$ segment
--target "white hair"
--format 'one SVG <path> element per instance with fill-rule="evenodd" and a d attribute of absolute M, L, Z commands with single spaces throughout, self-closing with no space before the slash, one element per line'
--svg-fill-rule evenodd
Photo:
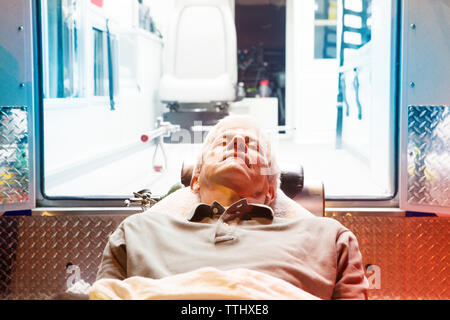
<path fill-rule="evenodd" d="M 198 156 L 196 164 L 193 171 L 193 175 L 200 174 L 202 167 L 202 160 L 205 149 L 211 144 L 220 132 L 222 128 L 231 123 L 243 122 L 250 125 L 258 131 L 258 137 L 266 146 L 266 154 L 269 164 L 266 173 L 262 173 L 268 176 L 268 180 L 275 190 L 275 199 L 280 182 L 280 172 L 276 156 L 272 148 L 269 140 L 258 122 L 253 117 L 245 115 L 231 115 L 222 119 L 209 131 L 204 140 L 200 155 Z"/>

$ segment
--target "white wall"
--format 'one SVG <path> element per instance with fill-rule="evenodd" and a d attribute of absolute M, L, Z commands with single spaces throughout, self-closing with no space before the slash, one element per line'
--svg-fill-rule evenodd
<path fill-rule="evenodd" d="M 373 178 L 386 194 L 391 194 L 393 190 L 394 161 L 394 126 L 395 94 L 394 90 L 395 86 L 395 54 L 392 49 L 395 44 L 395 26 L 393 16 L 395 6 L 389 1 L 372 1 L 372 37 L 370 42 L 355 53 L 355 58 L 345 63 L 348 77 L 347 82 L 347 97 L 351 106 L 349 116 L 345 116 L 345 105 L 343 120 L 343 147 L 366 160 Z M 359 67 L 360 97 L 362 108 L 362 119 L 358 119 L 352 86 L 353 76 L 353 67 Z"/>
<path fill-rule="evenodd" d="M 336 114 L 336 102 L 338 78 L 337 79 L 338 63 L 336 59 L 314 59 L 314 0 L 287 0 L 286 29 L 286 103 L 287 125 L 296 127 L 295 140 L 301 143 L 333 143 L 335 134 Z"/>
<path fill-rule="evenodd" d="M 171 13 L 175 5 L 176 0 L 145 0 L 142 2 L 150 8 L 150 13 L 155 22 L 157 27 L 164 37 L 166 34 L 166 30 L 168 25 L 168 21 Z"/>
<path fill-rule="evenodd" d="M 125 17 L 124 24 L 117 23 L 120 19 L 116 16 L 115 23 L 110 30 L 117 35 L 119 46 L 118 50 L 119 68 L 119 93 L 116 99 L 116 110 L 110 111 L 109 97 L 92 97 L 93 60 L 92 53 L 91 38 L 86 36 L 85 65 L 83 74 L 88 88 L 86 97 L 79 99 L 45 99 L 44 104 L 44 119 L 45 157 L 46 175 L 51 175 L 74 167 L 80 164 L 99 159 L 104 156 L 119 153 L 130 146 L 142 144 L 139 137 L 154 128 L 155 118 L 158 114 L 158 106 L 157 91 L 161 74 L 162 40 L 147 32 L 130 27 L 129 10 L 124 10 Z M 86 32 L 90 32 L 89 25 Z"/>
<path fill-rule="evenodd" d="M 394 170 L 393 162 L 394 142 L 393 132 L 395 85 L 393 76 L 395 68 L 394 54 L 391 49 L 394 44 L 394 4 L 390 1 L 372 1 L 372 42 L 362 49 L 354 63 L 359 67 L 360 94 L 363 116 L 359 120 L 352 90 L 348 92 L 348 98 L 351 105 L 349 117 L 345 116 L 345 106 L 344 108 L 343 141 L 345 148 L 353 155 L 365 160 L 370 169 L 372 176 L 379 186 L 384 188 L 385 193 L 391 195 Z M 296 142 L 310 144 L 327 144 L 333 148 L 336 134 L 338 79 L 339 64 L 337 59 L 314 59 L 314 0 L 287 0 L 287 27 L 286 86 L 287 119 L 290 125 L 296 128 L 294 137 Z M 351 88 L 353 78 L 348 76 L 347 87 Z M 339 0 L 338 13 L 341 8 Z M 339 17 L 338 19 L 338 37 L 339 33 Z M 353 73 L 350 65 L 350 75 Z"/>

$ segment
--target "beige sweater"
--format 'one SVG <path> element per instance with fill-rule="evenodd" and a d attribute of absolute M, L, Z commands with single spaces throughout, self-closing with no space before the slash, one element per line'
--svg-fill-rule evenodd
<path fill-rule="evenodd" d="M 261 223 L 255 220 L 243 221 L 236 227 L 229 226 L 236 237 L 231 241 L 214 243 L 211 236 L 217 228 L 216 223 L 190 222 L 185 217 L 190 210 L 175 200 L 186 199 L 186 190 L 179 190 L 178 194 L 162 200 L 166 202 L 144 213 L 133 215 L 125 219 L 110 237 L 105 249 L 102 262 L 97 275 L 97 279 L 105 278 L 122 280 L 132 277 L 143 277 L 153 279 L 160 279 L 208 267 L 224 271 L 235 269 L 246 269 L 264 273 L 284 281 L 321 299 L 366 299 L 368 286 L 357 241 L 352 232 L 333 219 L 322 217 L 316 217 L 300 210 L 295 214 L 296 207 L 289 204 L 288 214 L 283 217 L 275 210 L 275 217 L 271 223 Z M 195 200 L 187 199 L 190 205 L 195 204 Z"/>

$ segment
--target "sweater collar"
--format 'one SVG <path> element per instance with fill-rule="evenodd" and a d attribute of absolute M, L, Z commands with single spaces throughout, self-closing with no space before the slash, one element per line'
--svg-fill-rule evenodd
<path fill-rule="evenodd" d="M 274 216 L 273 210 L 269 206 L 258 204 L 248 203 L 246 198 L 243 198 L 226 208 L 216 201 L 215 201 L 210 205 L 203 203 L 199 203 L 198 205 L 194 206 L 187 218 L 189 221 L 198 222 L 206 218 L 212 218 L 224 215 L 224 222 L 237 218 L 244 220 L 250 220 L 256 217 L 268 218 L 268 219 L 272 220 Z"/>

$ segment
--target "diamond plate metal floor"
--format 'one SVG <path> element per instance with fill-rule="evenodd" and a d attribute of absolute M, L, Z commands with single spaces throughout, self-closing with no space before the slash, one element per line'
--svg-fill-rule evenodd
<path fill-rule="evenodd" d="M 0 299 L 47 299 L 56 293 L 64 291 L 75 275 L 89 283 L 94 283 L 98 266 L 108 237 L 126 216 L 32 216 L 30 217 L 0 217 Z M 358 239 L 368 277 L 372 288 L 369 292 L 369 299 L 450 299 L 450 256 L 450 245 L 449 236 L 450 218 L 361 217 L 335 216 L 337 220 L 354 232 Z"/>

